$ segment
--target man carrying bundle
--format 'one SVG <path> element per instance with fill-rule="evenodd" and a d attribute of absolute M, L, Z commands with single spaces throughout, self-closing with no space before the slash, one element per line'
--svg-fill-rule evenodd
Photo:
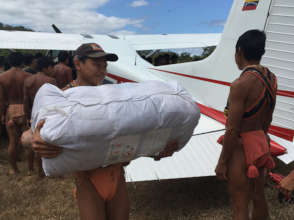
<path fill-rule="evenodd" d="M 74 175 L 76 180 L 77 196 L 78 204 L 80 212 L 80 218 L 83 220 L 95 220 L 99 219 L 118 220 L 116 219 L 125 220 L 129 219 L 129 201 L 123 169 L 123 163 L 110 165 L 104 168 L 99 168 L 87 171 L 76 172 Z M 83 44 L 76 50 L 74 62 L 77 72 L 77 79 L 65 87 L 65 89 L 81 86 L 94 86 L 101 85 L 106 73 L 107 61 L 115 61 L 118 59 L 117 55 L 109 53 L 105 53 L 101 47 L 94 43 L 89 44 Z M 40 130 L 46 121 L 40 121 L 36 128 L 33 138 L 32 146 L 34 151 L 44 158 L 53 158 L 61 153 L 61 148 L 47 143 L 42 140 L 40 134 Z M 169 156 L 173 153 L 176 147 L 176 143 L 170 143 L 164 152 L 160 153 L 157 159 L 160 159 L 160 157 Z"/>

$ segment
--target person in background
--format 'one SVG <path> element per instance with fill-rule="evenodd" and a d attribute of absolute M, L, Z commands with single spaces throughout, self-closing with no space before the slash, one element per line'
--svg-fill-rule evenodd
<path fill-rule="evenodd" d="M 0 118 L 6 120 L 1 123 L 5 123 L 8 135 L 9 141 L 8 152 L 10 167 L 9 174 L 15 174 L 19 172 L 17 165 L 17 161 L 19 154 L 21 145 L 20 144 L 20 136 L 24 130 L 26 126 L 25 113 L 24 115 L 23 105 L 24 93 L 23 95 L 24 80 L 32 75 L 22 70 L 23 57 L 21 53 L 17 52 L 13 52 L 8 56 L 8 60 L 11 66 L 9 70 L 1 74 L 0 75 Z"/>
<path fill-rule="evenodd" d="M 178 61 L 178 55 L 176 54 L 172 54 L 170 57 L 170 64 L 176 64 Z"/>
<path fill-rule="evenodd" d="M 155 64 L 153 65 L 158 66 L 166 65 L 170 64 L 170 59 L 169 61 L 170 57 L 169 59 L 169 54 L 164 53 L 166 54 L 161 54 L 156 57 L 155 60 Z"/>
<path fill-rule="evenodd" d="M 72 81 L 72 71 L 70 67 L 68 66 L 70 57 L 68 53 L 65 51 L 61 51 L 58 55 L 58 59 L 59 63 L 54 67 L 55 77 L 57 84 L 58 88 L 62 89 L 63 88 Z"/>
<path fill-rule="evenodd" d="M 52 59 L 48 57 L 42 57 L 37 60 L 37 67 L 38 73 L 27 78 L 24 82 L 24 110 L 26 121 L 30 124 L 31 113 L 35 96 L 38 91 L 40 87 L 46 83 L 50 83 L 51 84 L 56 85 L 56 81 L 53 77 L 54 73 L 54 63 Z M 39 177 L 43 177 L 44 173 L 42 167 L 41 158 L 33 153 L 30 145 L 24 144 L 26 150 L 27 158 L 29 173 L 34 172 L 34 159 L 36 162 L 38 167 L 38 171 Z M 32 133 L 31 129 L 24 132 Z"/>

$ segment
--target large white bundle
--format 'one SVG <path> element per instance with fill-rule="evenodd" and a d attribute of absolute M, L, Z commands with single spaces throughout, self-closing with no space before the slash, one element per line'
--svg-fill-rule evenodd
<path fill-rule="evenodd" d="M 52 159 L 43 159 L 43 167 L 46 175 L 58 175 L 83 170 L 87 170 L 120 162 L 130 161 L 141 156 L 151 156 L 163 150 L 169 140 L 178 140 L 180 149 L 188 142 L 198 122 L 200 115 L 199 109 L 189 94 L 177 82 L 167 83 L 156 81 L 150 81 L 142 83 L 130 83 L 95 86 L 80 86 L 63 91 L 50 84 L 43 85 L 36 95 L 32 112 L 32 128 L 34 129 L 40 120 L 45 119 L 46 121 L 41 131 L 41 137 L 47 142 L 64 148 L 63 153 Z"/>

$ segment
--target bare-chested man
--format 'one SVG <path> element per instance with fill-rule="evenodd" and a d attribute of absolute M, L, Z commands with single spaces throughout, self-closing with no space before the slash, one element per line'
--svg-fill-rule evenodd
<path fill-rule="evenodd" d="M 15 52 L 9 55 L 8 60 L 12 67 L 7 71 L 0 75 L 0 119 L 5 113 L 5 122 L 8 135 L 9 139 L 9 144 L 8 148 L 9 162 L 11 167 L 10 174 L 15 174 L 19 172 L 16 161 L 18 157 L 18 152 L 20 145 L 20 136 L 26 125 L 25 115 L 23 109 L 23 97 L 24 99 L 23 88 L 24 80 L 32 74 L 27 73 L 22 70 L 23 57 L 21 53 Z"/>
<path fill-rule="evenodd" d="M 115 164 L 104 168 L 100 168 L 89 171 L 75 173 L 77 197 L 78 204 L 80 212 L 80 216 L 82 220 L 93 220 L 102 219 L 113 220 L 117 219 L 126 220 L 129 216 L 129 202 L 122 164 Z M 78 73 L 77 80 L 71 83 L 64 88 L 65 89 L 78 86 L 96 86 L 101 84 L 106 74 L 107 61 L 115 61 L 118 59 L 117 55 L 105 53 L 99 45 L 92 43 L 94 44 L 83 44 L 77 49 L 74 62 Z M 61 151 L 59 147 L 50 145 L 42 140 L 39 133 L 43 123 L 39 123 L 34 134 L 32 147 L 40 156 L 48 158 L 56 157 Z"/>
<path fill-rule="evenodd" d="M 36 67 L 39 71 L 38 73 L 27 78 L 24 83 L 24 112 L 27 120 L 29 123 L 31 116 L 31 112 L 33 104 L 34 99 L 36 94 L 39 89 L 43 84 L 48 83 L 56 85 L 56 81 L 53 77 L 54 73 L 53 66 L 54 68 L 54 63 L 52 59 L 48 57 L 42 57 L 37 60 L 37 64 Z M 44 175 L 43 171 L 40 157 L 35 157 L 34 153 L 31 148 L 31 146 L 24 145 L 26 149 L 27 153 L 27 159 L 29 172 L 32 172 L 34 169 L 34 158 L 38 165 L 38 171 L 39 177 L 43 177 Z M 31 132 L 30 128 L 29 130 L 25 132 Z"/>
<path fill-rule="evenodd" d="M 229 96 L 227 110 L 228 108 L 227 117 L 226 132 L 222 142 L 223 146 L 222 152 L 217 166 L 215 171 L 218 177 L 228 181 L 228 187 L 232 202 L 234 220 L 264 220 L 268 218 L 268 210 L 264 192 L 264 177 L 267 169 L 273 168 L 274 164 L 269 151 L 269 141 L 268 130 L 272 120 L 272 115 L 274 110 L 276 97 L 277 83 L 275 75 L 268 69 L 260 65 L 260 61 L 265 51 L 265 43 L 266 37 L 264 33 L 258 30 L 251 30 L 244 33 L 238 40 L 236 46 L 235 60 L 239 69 L 243 70 L 241 75 L 232 83 Z M 250 213 L 248 206 L 251 201 L 253 205 L 252 213 Z"/>
<path fill-rule="evenodd" d="M 123 169 L 123 164 L 115 164 L 104 168 L 98 168 L 93 170 L 75 173 L 77 192 L 77 197 L 80 214 L 80 218 L 83 220 L 127 220 L 129 217 L 129 201 Z M 91 44 L 82 44 L 76 51 L 76 55 L 74 61 L 75 66 L 77 70 L 77 80 L 69 84 L 65 89 L 78 86 L 94 86 L 101 85 L 106 73 L 107 61 L 115 61 L 119 58 L 114 54 L 105 53 L 99 45 L 93 43 Z M 40 136 L 40 130 L 45 122 L 41 120 L 38 124 L 32 139 L 32 144 L 33 150 L 43 157 L 48 158 L 56 157 L 62 151 L 60 147 L 51 145 L 43 141 Z M 171 156 L 177 149 L 177 142 L 171 142 L 167 144 L 167 148 L 154 159 L 159 159 L 163 157 Z"/>
<path fill-rule="evenodd" d="M 55 78 L 57 83 L 57 86 L 61 89 L 63 88 L 72 81 L 72 71 L 70 67 L 68 66 L 69 62 L 69 54 L 65 51 L 61 51 L 58 55 L 58 59 L 59 63 L 54 67 L 55 74 Z"/>

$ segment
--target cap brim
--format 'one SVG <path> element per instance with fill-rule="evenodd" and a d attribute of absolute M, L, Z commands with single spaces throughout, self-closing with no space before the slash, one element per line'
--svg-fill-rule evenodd
<path fill-rule="evenodd" d="M 92 53 L 88 55 L 87 56 L 87 57 L 94 58 L 106 58 L 106 61 L 116 61 L 118 60 L 118 56 L 116 54 L 110 53 L 96 52 L 98 53 Z"/>

